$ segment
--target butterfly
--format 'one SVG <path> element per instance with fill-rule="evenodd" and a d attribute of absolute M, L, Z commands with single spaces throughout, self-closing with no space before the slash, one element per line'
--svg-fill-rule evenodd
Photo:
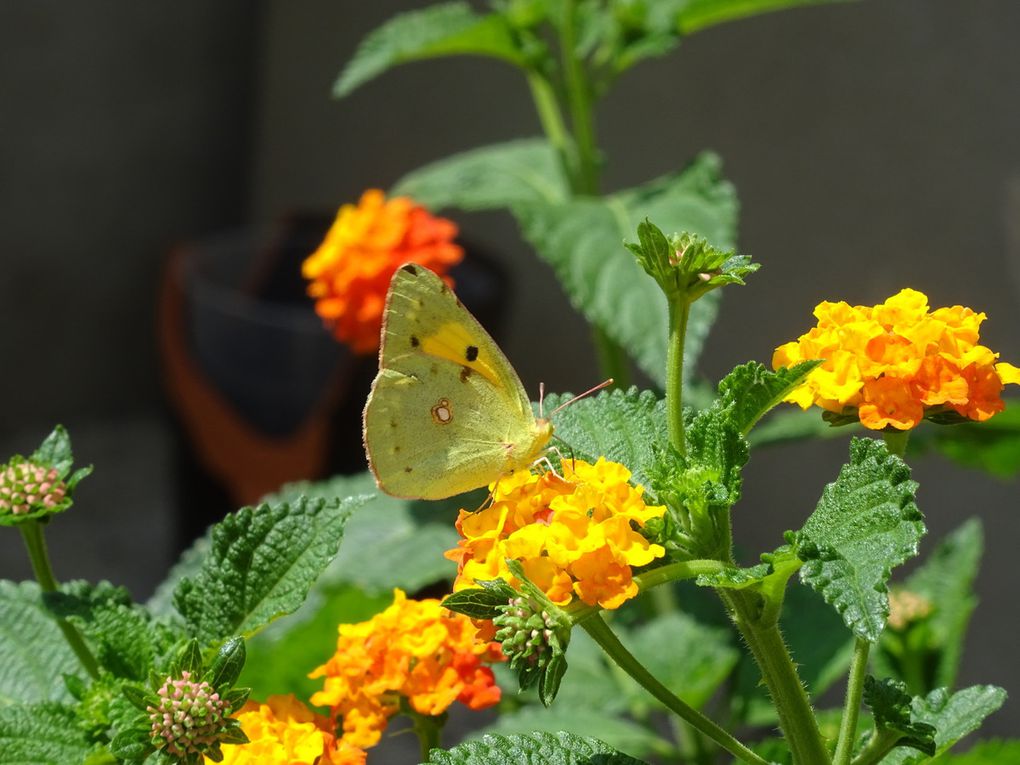
<path fill-rule="evenodd" d="M 421 265 L 405 264 L 394 273 L 387 296 L 383 323 L 379 371 L 373 383 L 364 413 L 364 439 L 369 465 L 381 490 L 401 498 L 441 499 L 487 485 L 516 470 L 530 467 L 543 453 L 554 432 L 550 421 L 536 417 L 520 378 L 497 344 L 439 276 Z"/>

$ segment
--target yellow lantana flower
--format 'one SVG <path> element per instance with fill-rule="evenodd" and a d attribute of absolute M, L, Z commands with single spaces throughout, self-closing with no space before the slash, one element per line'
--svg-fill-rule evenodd
<path fill-rule="evenodd" d="M 805 409 L 814 404 L 832 412 L 844 415 L 855 410 L 860 423 L 871 429 L 910 430 L 925 417 L 952 411 L 970 420 L 983 421 L 1005 408 L 1000 395 L 1005 384 L 1020 384 L 1020 369 L 1008 363 L 996 363 L 998 354 L 979 344 L 979 329 L 986 316 L 962 305 L 929 310 L 927 296 L 915 290 L 905 289 L 876 306 L 851 306 L 844 302 L 822 302 L 814 309 L 817 325 L 795 341 L 777 347 L 773 357 L 773 369 L 813 359 L 824 360 L 786 400 Z"/>
<path fill-rule="evenodd" d="M 324 677 L 323 689 L 312 696 L 311 703 L 330 707 L 333 718 L 342 722 L 341 746 L 367 748 L 377 744 L 390 718 L 399 711 L 402 697 L 418 714 L 436 716 L 445 712 L 456 700 L 473 709 L 483 709 L 500 701 L 500 691 L 487 664 L 504 660 L 499 645 L 493 642 L 491 625 L 481 629 L 467 617 L 445 609 L 437 599 L 411 600 L 401 590 L 395 590 L 394 602 L 386 610 L 365 622 L 340 625 L 336 653 L 309 676 Z"/>
<path fill-rule="evenodd" d="M 622 465 L 600 458 L 594 465 L 581 460 L 563 460 L 562 474 L 519 472 L 492 485 L 493 502 L 478 513 L 462 510 L 456 524 L 462 538 L 457 549 L 445 553 L 459 565 L 454 591 L 477 586 L 475 582 L 502 578 L 513 586 L 519 584 L 506 566 L 506 559 L 519 560 L 527 576 L 554 603 L 565 606 L 575 597 L 592 606 L 614 609 L 639 592 L 632 578 L 632 568 L 643 566 L 666 554 L 663 548 L 644 537 L 639 530 L 648 520 L 664 516 L 665 506 L 647 506 L 642 497 L 643 489 L 629 485 L 630 472 Z"/>
<path fill-rule="evenodd" d="M 265 703 L 248 701 L 236 715 L 250 743 L 235 745 L 222 745 L 223 765 L 336 765 L 365 765 L 364 751 L 347 746 L 337 750 L 329 719 L 313 713 L 292 695 L 269 696 Z M 206 764 L 213 762 L 206 757 Z"/>

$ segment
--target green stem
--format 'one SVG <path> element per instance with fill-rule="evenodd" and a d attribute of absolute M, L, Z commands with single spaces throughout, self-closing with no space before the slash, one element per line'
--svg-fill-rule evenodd
<path fill-rule="evenodd" d="M 597 613 L 580 624 L 610 658 L 654 697 L 694 728 L 718 743 L 724 749 L 743 762 L 755 765 L 768 765 L 768 763 L 707 717 L 678 698 L 655 678 L 622 644 L 605 622 Z"/>
<path fill-rule="evenodd" d="M 719 590 L 719 595 L 727 606 L 735 624 L 745 640 L 760 669 L 777 711 L 784 736 L 790 748 L 795 765 L 827 765 L 831 760 L 818 727 L 807 692 L 801 680 L 776 623 L 762 624 L 755 615 L 756 607 L 749 594 L 741 591 Z"/>
<path fill-rule="evenodd" d="M 34 574 L 43 592 L 55 592 L 59 586 L 52 570 L 41 525 L 37 521 L 33 520 L 18 524 L 29 555 Z M 94 679 L 99 679 L 99 667 L 95 658 L 77 629 L 62 617 L 54 616 L 56 623 L 85 670 Z"/>
<path fill-rule="evenodd" d="M 566 177 L 570 180 L 575 174 L 574 168 L 576 164 L 572 140 L 563 120 L 561 109 L 554 90 L 548 79 L 535 70 L 529 70 L 526 75 L 533 102 L 545 135 L 558 154 Z"/>
<path fill-rule="evenodd" d="M 898 734 L 890 732 L 875 733 L 865 748 L 861 751 L 857 757 L 853 759 L 851 765 L 876 765 L 882 761 L 889 752 L 893 749 L 900 738 Z"/>
<path fill-rule="evenodd" d="M 911 431 L 907 430 L 905 431 L 887 431 L 883 432 L 883 437 L 890 453 L 905 459 L 906 450 Z"/>
<path fill-rule="evenodd" d="M 440 735 L 447 716 L 445 713 L 438 716 L 425 715 L 415 712 L 408 712 L 413 724 L 413 729 L 419 740 L 422 763 L 428 761 L 431 750 L 440 747 Z"/>
<path fill-rule="evenodd" d="M 868 658 L 871 646 L 868 641 L 858 637 L 855 641 L 853 657 L 849 675 L 845 704 L 833 760 L 833 765 L 849 765 L 851 759 L 856 732 L 868 663 Z"/>
<path fill-rule="evenodd" d="M 566 91 L 577 154 L 577 163 L 574 192 L 586 195 L 597 195 L 599 190 L 598 152 L 595 140 L 595 131 L 589 94 L 589 84 L 582 67 L 582 63 L 576 54 L 576 15 L 575 0 L 564 0 L 560 30 L 560 51 L 565 80 Z"/>
<path fill-rule="evenodd" d="M 684 297 L 670 299 L 669 316 L 669 342 L 667 356 L 666 385 L 666 399 L 669 437 L 672 445 L 680 454 L 686 454 L 683 412 L 683 368 L 685 337 L 690 309 L 690 305 Z"/>

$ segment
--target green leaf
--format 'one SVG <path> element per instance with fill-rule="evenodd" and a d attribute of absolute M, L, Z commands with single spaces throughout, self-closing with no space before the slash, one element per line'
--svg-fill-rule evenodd
<path fill-rule="evenodd" d="M 762 13 L 808 5 L 826 4 L 836 2 L 846 2 L 846 0 L 668 0 L 668 3 L 677 9 L 676 24 L 678 31 L 685 36 L 718 24 L 738 20 Z"/>
<path fill-rule="evenodd" d="M 492 735 L 535 734 L 539 732 L 550 734 L 567 731 L 576 736 L 595 738 L 618 750 L 640 757 L 649 757 L 659 753 L 667 753 L 670 748 L 668 741 L 646 726 L 587 705 L 569 707 L 561 702 L 549 707 L 528 706 L 509 714 L 502 714 L 494 724 L 484 729 L 485 739 Z M 536 765 L 545 760 L 535 760 Z"/>
<path fill-rule="evenodd" d="M 940 756 L 966 735 L 978 729 L 985 718 L 999 709 L 1006 699 L 1006 691 L 995 686 L 983 685 L 967 688 L 951 695 L 946 689 L 939 689 L 929 694 L 925 698 L 915 697 L 911 705 L 912 720 L 926 723 L 935 727 L 937 731 L 935 735 L 936 754 Z M 926 757 L 922 753 L 898 748 L 882 759 L 882 765 L 911 765 L 925 761 Z"/>
<path fill-rule="evenodd" d="M 1020 740 L 993 740 L 977 743 L 967 754 L 946 756 L 939 760 L 940 765 L 1020 765 Z"/>
<path fill-rule="evenodd" d="M 207 673 L 208 682 L 218 690 L 225 687 L 232 687 L 236 682 L 245 664 L 246 652 L 244 638 L 232 638 L 224 643 L 217 653 Z"/>
<path fill-rule="evenodd" d="M 936 750 L 935 737 L 936 729 L 931 724 L 912 719 L 911 698 L 906 692 L 904 683 L 890 679 L 877 680 L 869 674 L 865 679 L 863 697 L 864 702 L 872 711 L 877 731 L 881 734 L 893 734 L 898 737 L 896 747 L 910 747 L 930 756 L 934 756 Z"/>
<path fill-rule="evenodd" d="M 477 619 L 491 620 L 502 613 L 502 607 L 506 606 L 510 599 L 517 596 L 516 591 L 500 579 L 494 581 L 481 583 L 483 587 L 466 589 L 455 593 L 445 598 L 442 603 L 444 607 L 452 611 Z"/>
<path fill-rule="evenodd" d="M 746 568 L 730 567 L 714 574 L 701 575 L 697 579 L 698 585 L 728 589 L 750 589 L 759 592 L 768 600 L 778 605 L 782 602 L 788 581 L 800 568 L 802 563 L 790 546 L 784 545 L 772 553 L 766 553 L 761 556 L 763 562 L 752 567 Z"/>
<path fill-rule="evenodd" d="M 721 165 L 716 155 L 702 153 L 685 171 L 603 198 L 577 198 L 562 204 L 517 204 L 513 209 L 524 234 L 542 258 L 553 267 L 565 292 L 579 311 L 631 354 L 637 363 L 661 388 L 665 380 L 668 322 L 666 298 L 653 279 L 649 278 L 621 242 L 632 236 L 640 221 L 648 216 L 666 231 L 693 231 L 722 247 L 732 247 L 736 233 L 737 202 L 733 187 L 721 177 Z M 692 371 L 717 310 L 717 301 L 709 297 L 692 306 L 685 346 L 685 366 Z"/>
<path fill-rule="evenodd" d="M 394 586 L 413 592 L 440 581 L 452 579 L 456 571 L 455 565 L 443 557 L 443 552 L 455 547 L 459 538 L 453 524 L 459 507 L 477 508 L 482 502 L 485 495 L 466 495 L 436 502 L 400 500 L 379 492 L 371 475 L 367 472 L 354 476 L 343 476 L 320 482 L 291 484 L 265 500 L 270 502 L 289 501 L 300 496 L 335 498 L 359 496 L 360 506 L 344 528 L 344 542 L 338 555 L 320 578 L 317 587 L 335 588 L 345 584 L 353 584 L 370 592 L 390 594 Z"/>
<path fill-rule="evenodd" d="M 738 366 L 719 383 L 717 400 L 715 406 L 726 411 L 731 423 L 745 436 L 765 414 L 780 403 L 793 389 L 797 388 L 820 361 L 807 361 L 788 368 L 782 368 L 774 372 L 757 362 L 751 362 Z"/>
<path fill-rule="evenodd" d="M 506 208 L 525 203 L 556 204 L 566 202 L 570 196 L 569 185 L 554 149 L 543 139 L 521 139 L 455 154 L 410 172 L 398 181 L 391 191 L 393 195 L 408 196 L 433 211 L 451 207 L 467 210 Z"/>
<path fill-rule="evenodd" d="M 619 752 L 595 738 L 586 738 L 562 731 L 555 733 L 545 733 L 539 732 L 514 735 L 487 735 L 480 740 L 470 741 L 446 751 L 435 749 L 431 751 L 426 765 L 597 765 L 642 765 L 641 761 Z"/>
<path fill-rule="evenodd" d="M 84 673 L 77 658 L 70 648 L 44 603 L 38 585 L 33 582 L 14 583 L 9 581 L 0 581 L 0 705 L 71 700 L 61 673 L 79 676 Z"/>
<path fill-rule="evenodd" d="M 564 654 L 560 653 L 552 656 L 547 665 L 542 672 L 538 684 L 538 694 L 543 707 L 550 707 L 555 699 L 559 690 L 561 682 L 568 667 Z"/>
<path fill-rule="evenodd" d="M 62 478 L 66 476 L 73 464 L 73 458 L 70 439 L 66 429 L 61 425 L 57 425 L 51 433 L 33 454 L 30 460 L 51 466 L 56 469 Z"/>
<path fill-rule="evenodd" d="M 318 499 L 299 499 L 292 503 L 243 508 L 214 527 L 210 552 L 197 575 L 183 579 L 176 588 L 174 602 L 193 634 L 205 643 L 214 643 L 236 635 L 249 636 L 279 616 L 292 612 L 304 601 L 312 584 L 336 554 L 349 513 L 364 500 L 353 498 L 343 502 Z"/>
<path fill-rule="evenodd" d="M 1020 472 L 1020 401 L 1015 399 L 1007 401 L 1007 409 L 985 422 L 920 428 L 911 441 L 911 447 L 936 451 L 964 466 L 980 469 L 1003 479 L 1015 478 Z"/>
<path fill-rule="evenodd" d="M 344 97 L 361 85 L 397 65 L 412 61 L 451 55 L 483 55 L 501 59 L 513 64 L 524 65 L 523 56 L 517 48 L 506 20 L 499 14 L 480 15 L 474 12 L 467 2 L 450 2 L 400 14 L 392 18 L 369 34 L 360 44 L 353 57 L 344 68 L 334 87 L 334 97 Z"/>
<path fill-rule="evenodd" d="M 601 456 L 624 465 L 632 472 L 632 482 L 648 487 L 650 482 L 647 470 L 656 462 L 655 446 L 668 441 L 665 402 L 650 391 L 639 391 L 633 387 L 627 391 L 614 390 L 579 400 L 559 412 L 554 419 L 554 438 L 566 446 L 560 446 L 564 460 L 573 457 L 593 462 Z M 545 401 L 546 412 L 550 411 L 571 398 L 570 394 L 548 396 Z"/>
<path fill-rule="evenodd" d="M 872 642 L 878 639 L 888 615 L 888 596 L 887 583 L 892 568 L 916 554 L 919 541 L 925 530 L 921 514 L 914 501 L 917 484 L 909 479 L 910 470 L 900 458 L 890 454 L 882 440 L 856 438 L 851 442 L 850 463 L 842 467 L 838 480 L 826 487 L 816 509 L 800 532 L 793 535 L 798 556 L 804 561 L 800 579 L 817 591 L 840 613 L 848 627 L 857 635 Z"/>
<path fill-rule="evenodd" d="M 92 747 L 77 724 L 77 719 L 72 708 L 53 703 L 31 705 L 20 704 L 0 707 L 0 761 L 6 765 L 51 765 L 82 762 Z"/>

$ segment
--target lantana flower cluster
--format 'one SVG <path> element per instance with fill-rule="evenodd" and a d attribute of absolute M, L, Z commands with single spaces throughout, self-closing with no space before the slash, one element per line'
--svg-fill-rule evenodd
<path fill-rule="evenodd" d="M 457 700 L 476 711 L 493 705 L 500 700 L 500 691 L 487 664 L 504 660 L 498 644 L 494 642 L 491 622 L 478 626 L 469 618 L 445 609 L 437 599 L 412 600 L 396 589 L 393 605 L 365 622 L 340 625 L 335 655 L 309 676 L 325 678 L 323 689 L 312 696 L 312 704 L 330 707 L 332 715 L 342 728 L 340 745 L 367 749 L 378 742 L 389 718 L 401 710 L 402 699 L 417 713 L 428 716 L 440 716 Z"/>
<path fill-rule="evenodd" d="M 316 300 L 316 311 L 331 327 L 337 339 L 347 344 L 357 353 L 372 353 L 378 349 L 385 299 L 391 278 L 399 266 L 409 262 L 420 264 L 441 275 L 463 258 L 463 249 L 453 242 L 458 230 L 452 221 L 432 215 L 423 207 L 406 197 L 387 199 L 381 190 L 366 190 L 357 205 L 347 204 L 340 207 L 335 221 L 318 249 L 303 262 L 302 275 L 310 281 L 307 293 Z"/>
<path fill-rule="evenodd" d="M 56 509 L 65 499 L 67 489 L 56 468 L 15 457 L 7 465 L 0 465 L 0 514 L 10 513 L 15 515 L 27 514 L 35 509 Z"/>
<path fill-rule="evenodd" d="M 913 289 L 905 289 L 876 306 L 851 306 L 844 302 L 822 302 L 814 309 L 817 325 L 798 339 L 777 348 L 773 357 L 774 369 L 813 359 L 824 360 L 786 400 L 807 409 L 813 404 L 840 415 L 852 409 L 866 428 L 908 430 L 914 428 L 924 417 L 951 411 L 974 421 L 983 421 L 1005 408 L 1000 395 L 1006 383 L 1020 384 L 1020 369 L 1008 363 L 996 363 L 998 354 L 979 344 L 979 327 L 987 316 L 960 305 L 929 310 L 927 296 Z"/>
<path fill-rule="evenodd" d="M 172 756 L 182 758 L 207 751 L 219 742 L 228 705 L 208 682 L 193 677 L 190 671 L 184 670 L 178 678 L 168 677 L 157 691 L 158 704 L 147 708 L 151 729 L 151 737 Z"/>
<path fill-rule="evenodd" d="M 268 764 L 305 765 L 364 765 L 367 756 L 363 750 L 337 742 L 332 731 L 333 726 L 329 718 L 313 713 L 292 694 L 271 696 L 263 703 L 248 701 L 235 716 L 249 740 L 247 744 L 222 746 L 223 765 L 263 765 Z M 207 765 L 213 761 L 206 759 Z"/>
<path fill-rule="evenodd" d="M 649 541 L 639 530 L 651 519 L 663 517 L 666 507 L 645 505 L 642 488 L 629 484 L 631 473 L 622 465 L 601 458 L 594 464 L 572 459 L 562 460 L 562 474 L 521 471 L 501 479 L 491 487 L 493 502 L 486 508 L 477 512 L 461 511 L 456 525 L 463 538 L 457 548 L 445 554 L 459 564 L 454 591 L 476 586 L 476 582 L 500 578 L 515 586 L 519 584 L 507 567 L 506 558 L 519 561 L 528 579 L 545 592 L 550 601 L 558 605 L 568 605 L 575 596 L 588 605 L 614 609 L 637 594 L 639 588 L 633 580 L 633 570 L 665 555 L 664 547 Z"/>

